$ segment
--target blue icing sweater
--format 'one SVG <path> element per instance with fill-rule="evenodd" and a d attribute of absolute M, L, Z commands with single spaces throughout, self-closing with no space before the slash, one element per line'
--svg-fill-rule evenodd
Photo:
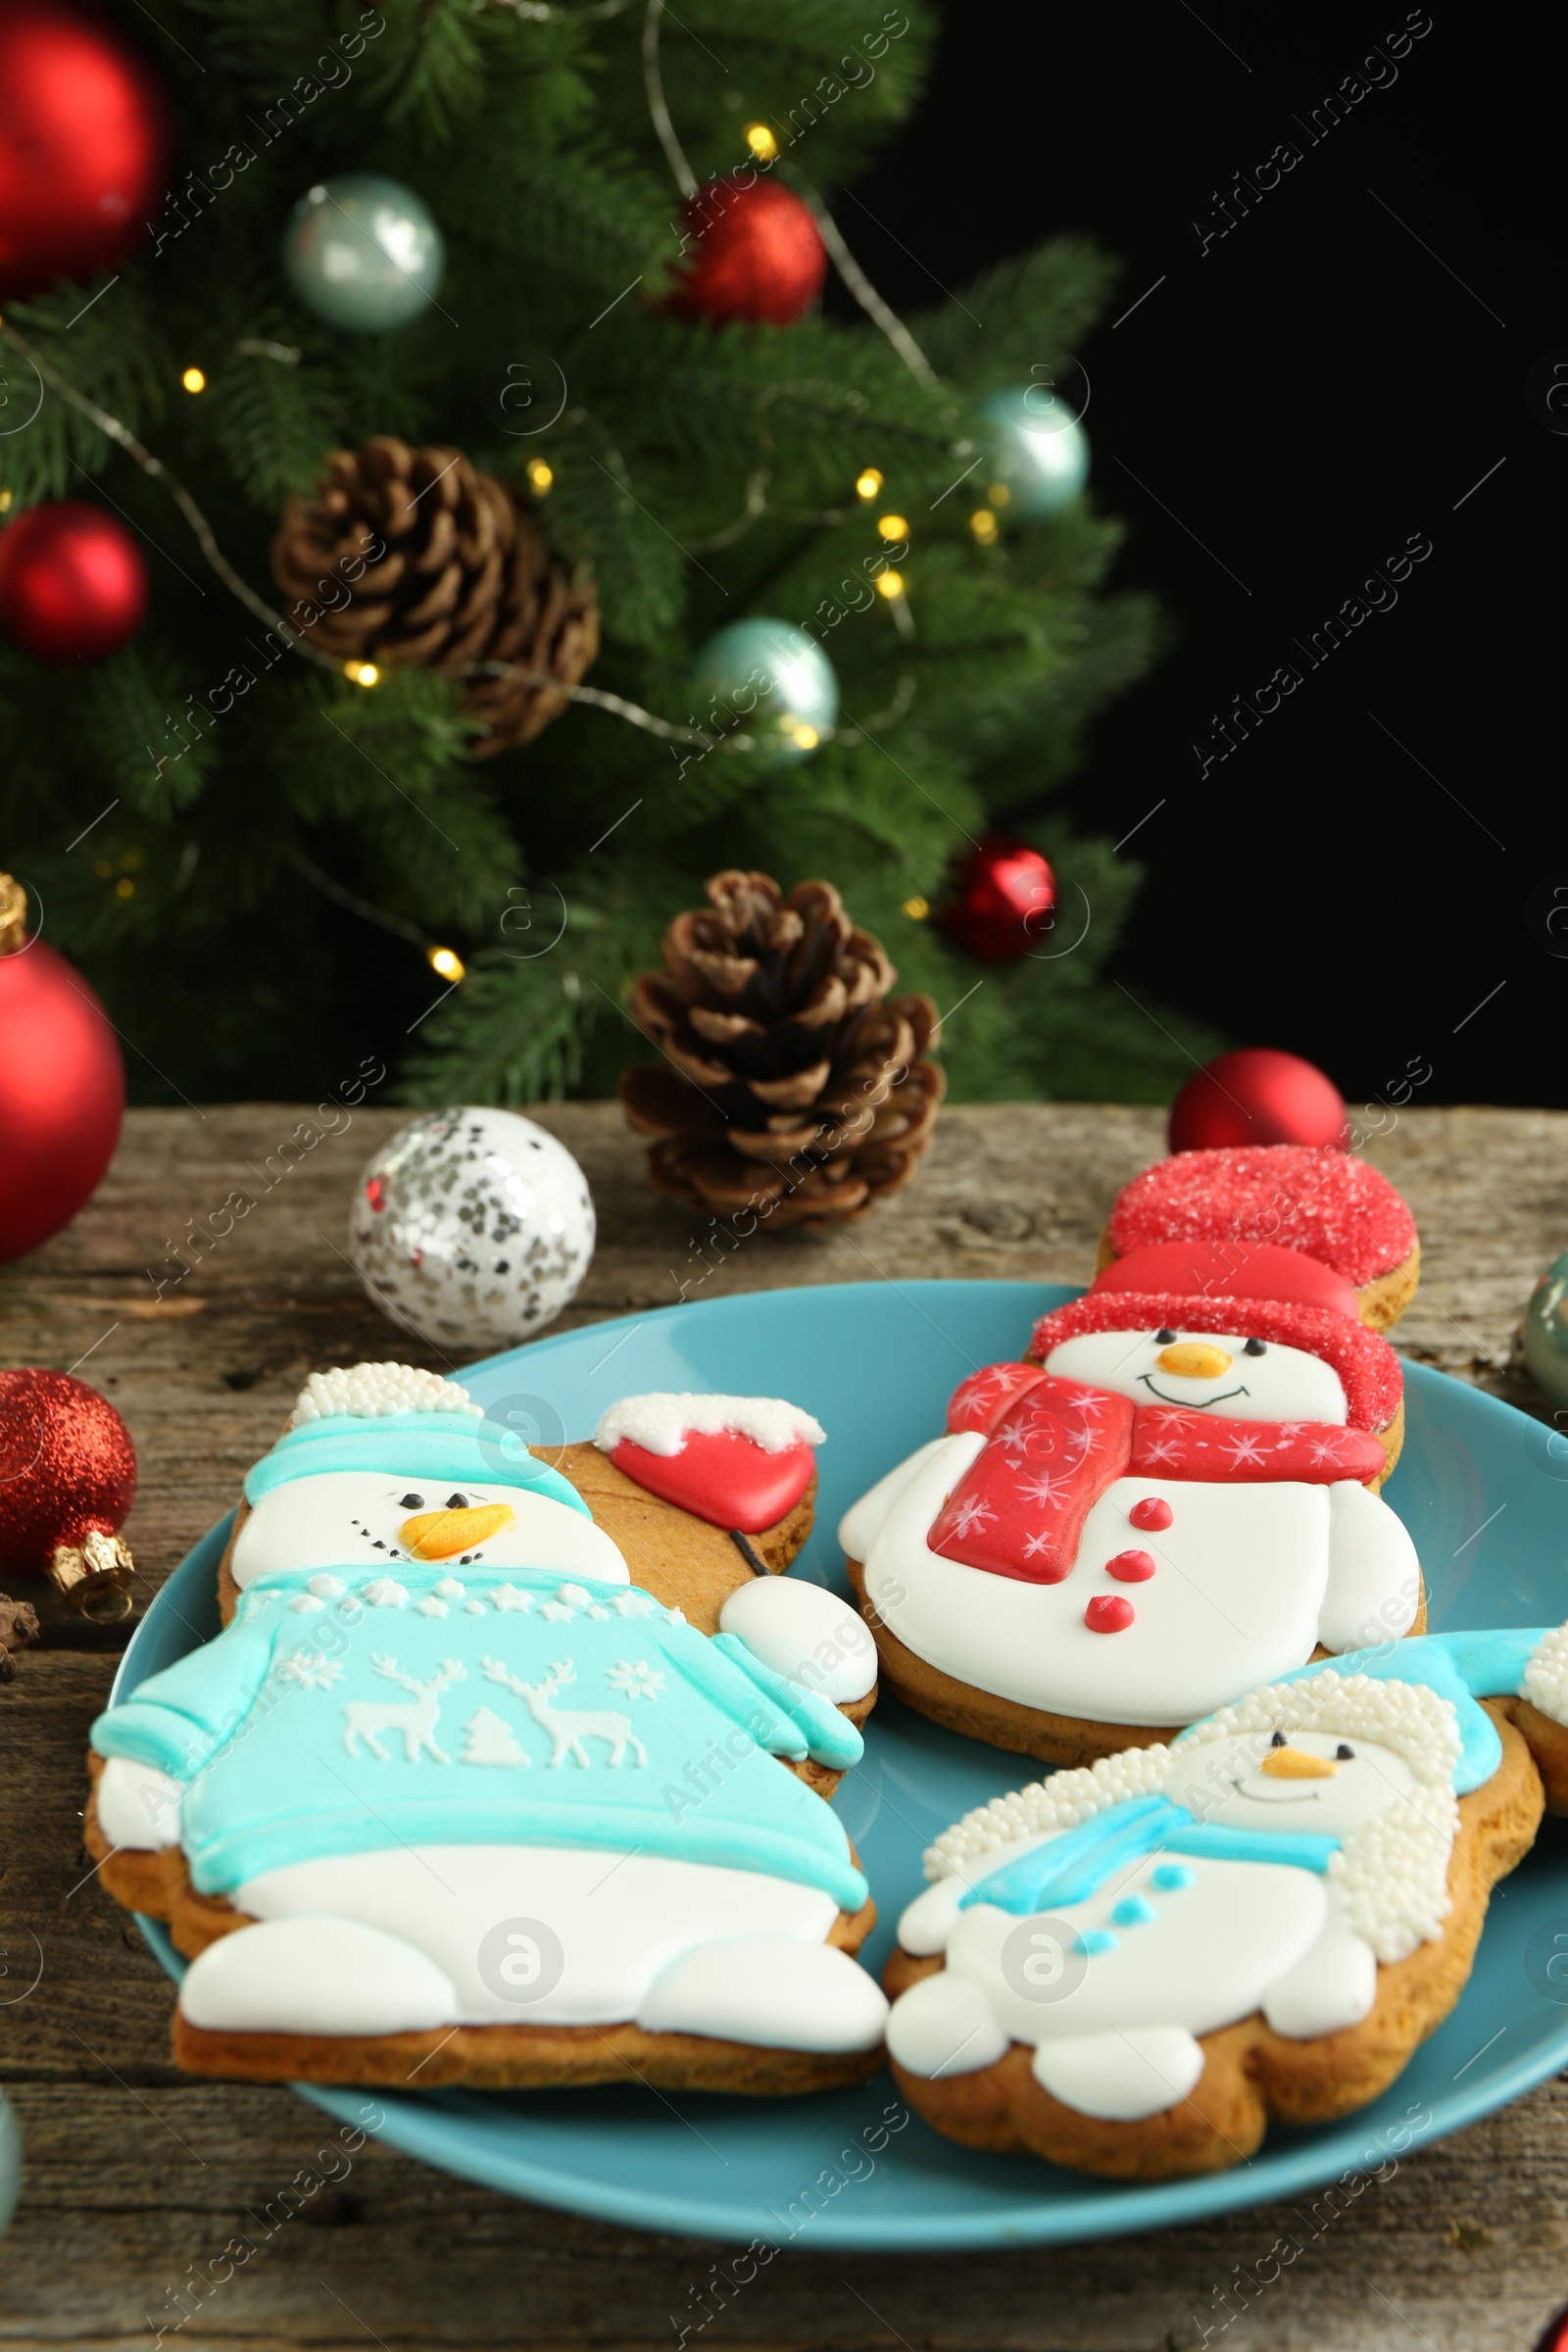
<path fill-rule="evenodd" d="M 364 1569 L 341 1569 L 342 1593 L 315 1598 L 298 1573 L 262 1577 L 242 1594 L 233 1620 L 216 1639 L 146 1682 L 93 1725 L 96 1752 L 142 1761 L 185 1783 L 180 1838 L 198 1892 L 228 1895 L 251 1878 L 290 1862 L 416 1842 L 583 1844 L 761 1872 L 822 1889 L 853 1912 L 869 1892 L 835 1813 L 776 1757 L 851 1766 L 864 1753 L 860 1736 L 836 1707 L 770 1672 L 734 1637 L 707 1638 L 634 1587 L 562 1583 L 559 1572 L 465 1570 L 459 1594 L 446 1565 L 397 1562 L 405 1603 L 368 1602 Z"/>

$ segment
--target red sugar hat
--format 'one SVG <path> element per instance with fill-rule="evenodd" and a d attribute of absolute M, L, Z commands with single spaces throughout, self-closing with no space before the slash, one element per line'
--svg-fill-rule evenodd
<path fill-rule="evenodd" d="M 1152 1244 L 1178 1241 L 1267 1243 L 1303 1252 L 1359 1288 L 1406 1260 L 1416 1246 L 1415 1221 L 1388 1179 L 1361 1160 L 1333 1147 L 1261 1146 L 1190 1151 L 1156 1163 L 1132 1180 L 1119 1195 L 1107 1221 L 1107 1238 L 1117 1258 Z"/>
<path fill-rule="evenodd" d="M 1148 1243 L 1111 1261 L 1094 1278 L 1093 1292 L 1135 1292 L 1274 1299 L 1313 1307 L 1358 1319 L 1356 1291 L 1345 1278 L 1306 1253 L 1275 1244 L 1227 1240 Z"/>
<path fill-rule="evenodd" d="M 1380 1335 L 1337 1312 L 1282 1301 L 1162 1293 L 1095 1291 L 1045 1316 L 1036 1326 L 1027 1351 L 1029 1360 L 1044 1363 L 1058 1344 L 1087 1332 L 1170 1330 L 1245 1336 L 1298 1348 L 1327 1362 L 1338 1375 L 1346 1394 L 1348 1426 L 1372 1433 L 1392 1423 L 1402 1399 L 1402 1370 L 1398 1356 Z"/>

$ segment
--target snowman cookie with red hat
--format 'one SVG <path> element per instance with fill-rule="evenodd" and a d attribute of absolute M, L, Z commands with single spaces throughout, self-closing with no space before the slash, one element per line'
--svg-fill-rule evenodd
<path fill-rule="evenodd" d="M 1377 1492 L 1396 1459 L 1403 1428 L 1401 1368 L 1389 1344 L 1356 1317 L 1343 1280 L 1285 1250 L 1315 1296 L 1272 1296 L 1281 1272 L 1267 1257 L 1239 1258 L 1224 1294 L 1193 1286 L 1151 1291 L 1118 1288 L 1114 1276 L 1038 1323 L 1025 1361 L 991 1365 L 962 1381 L 950 1402 L 947 1430 L 887 1474 L 846 1513 L 839 1535 L 890 1686 L 908 1704 L 962 1734 L 1059 1764 L 1083 1764 L 1189 1724 L 1308 1660 L 1423 1629 L 1420 1565 L 1408 1532 Z"/>
<path fill-rule="evenodd" d="M 876 2069 L 887 2002 L 853 1957 L 876 1917 L 863 1875 L 824 1793 L 864 1751 L 858 1727 L 874 1698 L 876 1655 L 861 1620 L 833 1594 L 780 1575 L 809 1532 L 819 1426 L 784 1399 L 681 1396 L 634 1397 L 612 1409 L 593 1443 L 534 1453 L 455 1383 L 402 1364 L 364 1364 L 313 1376 L 276 1445 L 251 1469 L 220 1576 L 220 1632 L 113 1704 L 95 1723 L 87 1840 L 116 1900 L 165 1920 L 191 1964 L 180 1986 L 172 2047 L 186 2071 L 258 2080 L 527 2087 L 638 2078 L 667 2087 L 780 2093 L 858 2082 Z"/>

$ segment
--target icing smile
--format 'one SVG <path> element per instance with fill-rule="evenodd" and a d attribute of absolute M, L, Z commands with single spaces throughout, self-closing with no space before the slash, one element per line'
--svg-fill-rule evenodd
<path fill-rule="evenodd" d="M 1250 1395 L 1245 1383 L 1234 1389 L 1200 1400 L 1183 1396 L 1170 1396 L 1156 1387 L 1152 1374 L 1137 1375 L 1140 1384 L 1146 1386 L 1154 1396 L 1162 1401 L 1196 1410 L 1202 1410 L 1236 1396 Z"/>

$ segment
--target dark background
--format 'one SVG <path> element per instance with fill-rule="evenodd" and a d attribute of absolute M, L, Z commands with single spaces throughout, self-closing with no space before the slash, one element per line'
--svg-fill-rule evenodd
<path fill-rule="evenodd" d="M 1247 1042 L 1284 1046 L 1322 1063 L 1353 1101 L 1381 1090 L 1411 1063 L 1433 1065 L 1418 1100 L 1568 1104 L 1568 1062 L 1559 1044 L 1568 991 L 1568 913 L 1554 941 L 1543 918 L 1568 869 L 1560 714 L 1565 662 L 1561 553 L 1568 448 L 1526 398 L 1535 364 L 1568 356 L 1568 282 L 1559 233 L 1563 67 L 1545 15 L 1451 16 L 1435 0 L 1430 32 L 1314 146 L 1311 111 L 1407 20 L 1404 8 L 1261 14 L 1220 1 L 1072 11 L 953 0 L 925 106 L 878 170 L 836 208 L 863 267 L 901 312 L 1058 229 L 1083 228 L 1125 261 L 1119 296 L 1085 350 L 1095 495 L 1129 527 L 1117 580 L 1157 590 L 1177 633 L 1174 651 L 1099 724 L 1068 802 L 1081 824 L 1118 840 L 1163 801 L 1127 846 L 1148 876 L 1112 970 Z M 1373 614 L 1314 672 L 1295 648 L 1414 532 L 1433 542 L 1391 611 Z M 1192 749 L 1238 691 L 1250 694 L 1289 660 L 1303 685 L 1202 781 Z M 1290 139 L 1303 159 L 1201 256 L 1193 220 L 1222 227 L 1213 197 Z"/>

